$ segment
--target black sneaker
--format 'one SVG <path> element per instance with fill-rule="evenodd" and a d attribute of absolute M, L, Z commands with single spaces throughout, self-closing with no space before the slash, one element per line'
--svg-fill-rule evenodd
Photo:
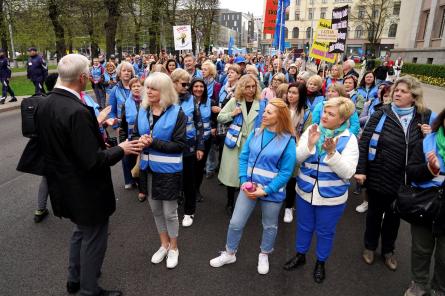
<path fill-rule="evenodd" d="M 35 223 L 39 223 L 44 220 L 47 215 L 48 215 L 49 211 L 46 209 L 42 210 L 36 210 L 34 216 L 34 221 Z"/>
<path fill-rule="evenodd" d="M 14 97 L 12 98 L 7 102 L 17 102 L 17 98 L 16 97 Z"/>
<path fill-rule="evenodd" d="M 66 285 L 67 291 L 69 294 L 73 294 L 77 293 L 80 289 L 80 283 L 78 282 L 74 282 L 68 281 Z"/>
<path fill-rule="evenodd" d="M 6 98 L 1 98 L 0 101 L 0 105 L 1 105 L 5 104 Z"/>
<path fill-rule="evenodd" d="M 306 259 L 305 254 L 299 253 L 296 254 L 296 255 L 286 262 L 284 266 L 282 267 L 286 270 L 289 271 L 305 264 L 306 263 Z"/>

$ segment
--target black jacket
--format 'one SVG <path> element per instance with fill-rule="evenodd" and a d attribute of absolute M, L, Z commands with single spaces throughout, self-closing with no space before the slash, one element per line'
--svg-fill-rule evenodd
<path fill-rule="evenodd" d="M 182 173 L 159 173 L 151 172 L 152 176 L 152 184 L 148 184 L 148 186 L 152 186 L 152 198 L 155 200 L 174 200 L 178 198 L 182 183 Z M 157 139 L 153 139 L 151 147 L 161 152 L 168 153 L 177 153 L 182 152 L 187 145 L 186 136 L 186 128 L 187 118 L 182 110 L 180 110 L 172 136 L 171 141 L 165 141 Z M 138 129 L 138 120 L 137 118 L 133 134 L 133 137 L 140 137 Z M 149 120 L 148 116 L 149 112 L 147 112 L 147 120 Z"/>
<path fill-rule="evenodd" d="M 81 225 L 94 225 L 104 223 L 115 210 L 115 199 L 110 168 L 124 157 L 124 151 L 118 146 L 110 149 L 106 149 L 93 109 L 85 105 L 73 94 L 65 90 L 55 88 L 45 101 L 40 104 L 37 110 L 36 119 L 39 137 L 39 142 L 44 160 L 44 173 L 47 178 L 49 192 L 54 213 L 56 216 L 69 218 L 75 223 Z"/>
<path fill-rule="evenodd" d="M 417 144 L 423 140 L 423 135 L 417 123 L 428 123 L 431 112 L 429 109 L 425 114 L 416 113 L 408 129 L 406 138 L 402 127 L 397 117 L 391 109 L 391 105 L 384 105 L 372 115 L 363 132 L 359 142 L 360 155 L 357 167 L 356 174 L 362 174 L 367 175 L 365 185 L 368 188 L 386 195 L 393 195 L 395 199 L 399 186 L 405 183 L 405 169 L 408 158 Z M 369 143 L 375 129 L 384 112 L 387 115 L 378 143 L 375 159 L 371 161 L 368 160 Z"/>
<path fill-rule="evenodd" d="M 435 177 L 428 168 L 427 163 L 425 159 L 425 154 L 423 150 L 423 143 L 419 142 L 414 148 L 414 149 L 410 156 L 408 164 L 406 168 L 407 177 L 409 182 L 424 182 L 432 180 Z M 437 235 L 445 235 L 445 210 L 444 205 L 439 215 L 439 219 L 437 220 L 432 229 L 433 233 Z M 431 224 L 425 225 L 423 226 L 431 227 Z"/>

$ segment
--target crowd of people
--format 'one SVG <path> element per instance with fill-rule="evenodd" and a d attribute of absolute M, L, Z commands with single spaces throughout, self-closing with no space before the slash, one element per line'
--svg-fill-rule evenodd
<path fill-rule="evenodd" d="M 321 284 L 326 276 L 326 264 L 333 250 L 336 227 L 344 212 L 351 185 L 354 193 L 362 193 L 365 199 L 356 211 L 367 212 L 362 258 L 370 266 L 375 260 L 375 253 L 381 240 L 381 255 L 388 269 L 396 271 L 398 264 L 395 248 L 400 219 L 391 206 L 396 199 L 398 187 L 403 184 L 426 187 L 445 186 L 445 109 L 437 115 L 425 106 L 421 85 L 415 78 L 406 75 L 396 79 L 380 79 L 374 71 L 357 72 L 352 59 L 324 67 L 292 54 L 269 57 L 256 54 L 232 56 L 200 53 L 197 57 L 187 54 L 174 57 L 163 51 L 158 55 L 128 55 L 120 62 L 112 55 L 107 62 L 103 55 L 90 61 L 80 55 L 66 55 L 58 64 L 58 83 L 37 112 L 39 139 L 45 161 L 41 174 L 55 215 L 70 218 L 76 225 L 71 241 L 68 292 L 73 293 L 81 289 L 83 295 L 120 295 L 118 291 L 105 291 L 98 287 L 97 278 L 105 253 L 108 221 L 115 208 L 113 189 L 109 167 L 121 161 L 126 190 L 137 188 L 137 200 L 149 202 L 161 244 L 150 260 L 154 265 L 166 261 L 166 268 L 175 268 L 179 261 L 179 227 L 191 227 L 198 212 L 195 204 L 206 198 L 200 191 L 203 180 L 215 176 L 226 189 L 226 213 L 230 218 L 224 251 L 209 262 L 215 268 L 236 262 L 236 255 L 244 228 L 256 205 L 260 204 L 263 230 L 258 258 L 258 274 L 269 273 L 269 254 L 273 252 L 283 203 L 285 223 L 296 222 L 295 254 L 284 263 L 283 268 L 290 271 L 305 264 L 314 234 L 316 238 L 316 262 L 313 272 L 314 281 Z M 432 295 L 445 295 L 445 210 L 439 225 L 412 225 L 412 281 L 404 295 L 425 295 L 431 290 Z M 40 202 L 34 220 L 40 223 L 48 213 L 45 203 Z M 88 82 L 92 84 L 96 101 L 84 92 Z M 435 269 L 430 276 L 430 264 L 435 253 Z M 178 207 L 184 207 L 184 217 L 178 217 Z"/>

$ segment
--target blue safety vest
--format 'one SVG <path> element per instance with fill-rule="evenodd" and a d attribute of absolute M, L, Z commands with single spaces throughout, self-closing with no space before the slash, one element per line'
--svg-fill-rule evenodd
<path fill-rule="evenodd" d="M 248 162 L 247 175 L 250 181 L 259 184 L 264 188 L 268 186 L 271 181 L 278 175 L 279 169 L 279 162 L 291 138 L 290 134 L 277 135 L 268 143 L 263 147 L 262 143 L 263 139 L 263 133 L 259 128 L 255 129 L 254 134 L 249 143 L 249 157 Z M 274 192 L 268 195 L 267 200 L 269 201 L 282 202 L 285 198 L 285 187 L 281 187 L 278 192 Z"/>
<path fill-rule="evenodd" d="M 137 122 L 138 122 L 138 130 L 140 135 L 151 134 L 154 139 L 165 141 L 171 141 L 172 136 L 177 120 L 180 109 L 179 105 L 171 105 L 160 117 L 154 126 L 152 132 L 150 129 L 150 120 L 146 109 L 142 107 L 139 110 Z M 183 168 L 182 161 L 182 153 L 167 153 L 161 152 L 153 148 L 145 148 L 141 154 L 140 163 L 140 168 L 145 171 L 149 166 L 152 171 L 158 173 L 174 173 L 181 172 Z"/>
<path fill-rule="evenodd" d="M 365 102 L 373 98 L 377 98 L 378 96 L 378 87 L 376 86 L 373 87 L 369 89 L 364 88 L 366 87 L 361 87 L 357 89 L 358 93 L 362 95 L 365 100 Z"/>
<path fill-rule="evenodd" d="M 188 140 L 190 139 L 194 139 L 196 136 L 196 131 L 194 121 L 194 112 L 195 108 L 194 101 L 194 97 L 190 94 L 189 98 L 181 102 L 180 105 L 187 118 L 186 129 L 186 136 Z"/>
<path fill-rule="evenodd" d="M 383 114 L 378 123 L 372 135 L 371 139 L 369 143 L 368 154 L 368 160 L 372 161 L 375 159 L 379 138 L 381 133 L 385 122 L 387 117 L 386 113 L 383 113 Z"/>
<path fill-rule="evenodd" d="M 427 158 L 426 154 L 432 151 L 436 154 L 440 164 L 440 172 L 438 176 L 436 176 L 431 180 L 423 182 L 415 183 L 417 182 L 412 182 L 413 186 L 422 188 L 427 189 L 425 188 L 438 187 L 443 186 L 445 181 L 445 166 L 444 161 L 438 153 L 438 149 L 436 141 L 436 133 L 430 133 L 423 141 L 423 150 L 425 155 L 425 159 L 427 162 Z"/>
<path fill-rule="evenodd" d="M 134 63 L 133 66 L 136 76 L 140 77 L 141 79 L 144 74 L 144 68 L 142 63 Z"/>
<path fill-rule="evenodd" d="M 96 67 L 94 66 L 91 68 L 90 73 L 92 77 L 92 79 L 96 82 L 98 82 L 101 78 L 103 73 L 103 69 L 100 65 Z"/>
<path fill-rule="evenodd" d="M 241 112 L 233 118 L 232 122 L 229 127 L 226 134 L 225 140 L 225 144 L 228 148 L 232 149 L 236 146 L 241 130 L 243 123 L 243 116 L 242 112 Z M 238 101 L 236 104 L 237 107 L 241 107 L 241 105 Z"/>
<path fill-rule="evenodd" d="M 332 79 L 333 78 L 329 77 L 326 79 L 325 88 L 327 92 L 328 87 L 333 83 L 332 80 Z M 334 82 L 336 83 L 343 84 L 343 79 L 338 79 Z"/>
<path fill-rule="evenodd" d="M 109 73 L 105 71 L 104 74 L 104 83 L 105 83 L 109 84 L 107 87 L 106 85 L 106 93 L 109 94 L 111 93 L 111 91 L 115 85 L 116 84 L 111 85 L 109 83 L 111 81 L 117 81 L 117 73 L 115 72 L 110 75 Z"/>
<path fill-rule="evenodd" d="M 136 120 L 138 113 L 138 109 L 136 103 L 133 98 L 131 94 L 130 97 L 126 100 L 125 105 L 125 116 L 128 126 L 128 139 L 130 139 L 133 132 Z"/>
<path fill-rule="evenodd" d="M 212 100 L 213 96 L 214 89 L 215 83 L 216 83 L 214 79 L 211 82 L 206 85 L 207 89 L 207 93 L 209 101 L 210 100 Z"/>
<path fill-rule="evenodd" d="M 312 113 L 314 109 L 317 104 L 324 101 L 325 99 L 324 97 L 320 95 L 321 96 L 316 96 L 312 104 L 308 98 L 306 104 L 308 108 L 309 108 Z"/>
<path fill-rule="evenodd" d="M 299 189 L 307 193 L 312 193 L 316 183 L 317 183 L 320 196 L 327 198 L 335 198 L 344 195 L 347 191 L 350 185 L 349 181 L 341 178 L 324 162 L 325 154 L 319 155 L 318 149 L 315 154 L 311 156 L 302 163 L 300 170 L 300 172 L 297 177 L 297 185 Z M 344 150 L 352 135 L 350 132 L 349 135 L 344 135 L 339 137 L 336 147 L 336 150 L 340 153 Z"/>
<path fill-rule="evenodd" d="M 96 118 L 97 118 L 98 114 L 99 116 L 100 110 L 100 106 L 94 101 L 92 97 L 85 93 L 83 96 L 83 98 L 87 106 L 92 107 L 94 110 Z M 102 135 L 105 131 L 105 129 L 104 128 L 100 126 L 99 129 L 99 130 Z"/>
<path fill-rule="evenodd" d="M 211 100 L 207 98 L 206 103 L 200 103 L 199 106 L 200 112 L 203 125 L 204 134 L 203 136 L 204 140 L 206 140 L 210 138 L 211 132 L 210 117 L 211 119 Z"/>

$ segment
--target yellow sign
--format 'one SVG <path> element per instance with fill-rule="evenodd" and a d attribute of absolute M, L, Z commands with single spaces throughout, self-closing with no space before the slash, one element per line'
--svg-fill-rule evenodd
<path fill-rule="evenodd" d="M 338 36 L 338 30 L 328 29 L 321 29 L 316 31 L 317 41 L 327 43 L 333 42 L 337 42 Z"/>
<path fill-rule="evenodd" d="M 330 30 L 331 28 L 331 20 L 321 19 L 320 19 L 317 26 L 317 30 L 315 31 L 314 40 L 310 51 L 309 56 L 316 59 L 323 60 L 330 63 L 336 63 L 337 59 L 337 58 L 336 54 L 329 53 L 329 42 L 326 42 L 323 40 L 318 39 L 318 35 L 317 33 L 321 30 Z"/>

